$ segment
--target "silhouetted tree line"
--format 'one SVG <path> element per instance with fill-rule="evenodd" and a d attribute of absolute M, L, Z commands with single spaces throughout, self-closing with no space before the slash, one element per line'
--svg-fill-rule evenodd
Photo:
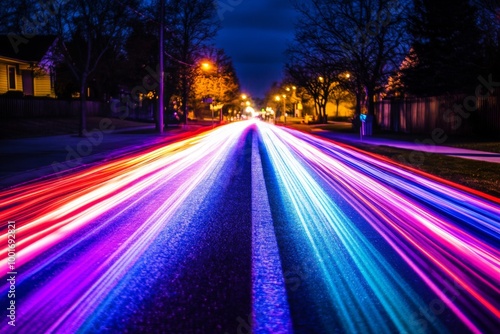
<path fill-rule="evenodd" d="M 289 60 L 286 66 L 287 74 L 296 84 L 306 88 L 309 94 L 318 104 L 320 120 L 325 120 L 324 106 L 325 96 L 330 96 L 334 87 L 343 87 L 356 97 L 356 115 L 365 107 L 368 114 L 374 114 L 374 103 L 378 95 L 389 96 L 426 96 L 463 93 L 468 93 L 477 86 L 477 78 L 482 75 L 500 78 L 500 0 L 444 0 L 440 1 L 424 0 L 312 0 L 307 2 L 295 1 L 295 7 L 301 16 L 296 28 L 295 39 L 288 49 Z"/>
<path fill-rule="evenodd" d="M 144 80 L 157 80 L 156 72 L 159 62 L 160 1 L 120 0 L 113 1 L 97 0 L 4 0 L 0 9 L 0 31 L 10 36 L 13 45 L 17 47 L 27 44 L 32 35 L 56 35 L 60 43 L 57 54 L 59 66 L 57 73 L 56 94 L 60 97 L 69 97 L 77 90 L 83 103 L 87 96 L 88 87 L 92 93 L 92 98 L 101 99 L 118 96 L 134 87 L 143 86 L 131 93 L 158 96 L 157 86 L 150 82 L 144 86 Z M 165 2 L 164 55 L 165 65 L 165 105 L 174 100 L 187 115 L 189 99 L 192 95 L 192 85 L 197 73 L 197 62 L 205 55 L 206 51 L 219 29 L 219 21 L 213 0 L 171 0 Z M 82 127 L 85 128 L 85 110 L 82 108 Z M 228 68 L 235 76 L 233 67 Z M 137 96 L 132 96 L 132 100 L 137 100 Z"/>

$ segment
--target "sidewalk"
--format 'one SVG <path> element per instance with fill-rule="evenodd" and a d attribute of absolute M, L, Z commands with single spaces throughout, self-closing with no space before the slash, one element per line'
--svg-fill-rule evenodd
<path fill-rule="evenodd" d="M 80 168 L 89 164 L 113 159 L 139 149 L 150 147 L 161 142 L 167 142 L 201 129 L 204 126 L 194 125 L 188 126 L 187 130 L 180 127 L 170 128 L 162 134 L 155 133 L 155 126 L 153 125 L 113 131 L 96 133 L 86 139 L 75 135 L 65 135 L 17 139 L 8 139 L 0 141 L 0 154 L 2 162 L 0 166 L 0 189 L 5 188 L 49 175 L 61 170 L 69 170 L 75 168 Z"/>
<path fill-rule="evenodd" d="M 410 150 L 447 155 L 449 156 L 494 163 L 500 163 L 500 153 L 496 153 L 480 151 L 437 145 L 404 141 L 400 141 L 388 139 L 378 138 L 370 136 L 366 136 L 361 139 L 359 134 L 355 134 L 337 133 L 317 128 L 312 128 L 312 133 L 329 139 L 352 143 L 364 143 L 377 146 L 386 146 Z"/>

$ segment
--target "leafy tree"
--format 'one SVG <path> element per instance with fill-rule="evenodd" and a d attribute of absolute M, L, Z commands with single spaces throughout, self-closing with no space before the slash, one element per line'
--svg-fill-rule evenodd
<path fill-rule="evenodd" d="M 329 102 L 331 102 L 335 104 L 336 108 L 336 117 L 340 116 L 339 115 L 339 105 L 343 102 L 352 101 L 353 97 L 352 93 L 351 93 L 346 89 L 346 85 L 342 83 L 343 81 L 342 79 L 341 81 L 335 82 L 332 84 L 330 97 L 329 98 Z M 349 79 L 347 78 L 343 77 L 347 80 Z"/>
<path fill-rule="evenodd" d="M 327 104 L 330 100 L 334 85 L 338 80 L 339 71 L 334 69 L 329 69 L 324 66 L 319 67 L 319 66 L 302 62 L 297 59 L 293 63 L 287 64 L 286 69 L 287 73 L 297 85 L 305 89 L 310 96 L 314 100 L 316 118 L 321 122 L 327 122 L 326 108 Z"/>
<path fill-rule="evenodd" d="M 484 46 L 484 59 L 483 64 L 484 67 L 483 74 L 486 75 L 492 74 L 494 78 L 500 78 L 500 0 L 474 0 L 473 3 L 477 10 L 478 16 L 478 27 L 481 31 L 483 37 L 481 42 Z"/>
<path fill-rule="evenodd" d="M 408 92 L 418 95 L 438 95 L 461 92 L 465 91 L 476 84 L 476 79 L 481 70 L 481 56 L 482 50 L 481 39 L 481 33 L 477 25 L 478 20 L 476 8 L 467 0 L 444 0 L 440 1 L 422 0 L 414 0 L 414 9 L 409 21 L 409 27 L 413 40 L 413 51 L 410 55 L 410 60 L 413 65 L 403 71 L 403 82 Z"/>
<path fill-rule="evenodd" d="M 156 69 L 159 62 L 159 45 L 158 36 L 159 24 L 153 13 L 149 13 L 144 9 L 147 16 L 138 18 L 130 21 L 130 32 L 123 46 L 124 57 L 123 62 L 119 68 L 118 77 L 122 84 L 132 87 L 142 82 L 147 73 L 146 68 Z"/>
<path fill-rule="evenodd" d="M 30 9 L 32 9 L 35 2 L 32 0 L 2 0 L 2 6 L 0 6 L 0 32 L 3 34 L 15 33 L 16 34 L 26 33 L 29 31 L 23 31 L 24 23 L 31 18 L 31 14 Z"/>
<path fill-rule="evenodd" d="M 219 50 L 212 48 L 207 48 L 204 52 L 200 54 L 200 58 L 197 62 L 199 65 L 196 70 L 192 92 L 192 105 L 197 105 L 204 98 L 208 97 L 212 98 L 213 103 L 223 106 L 235 108 L 239 101 L 239 84 L 231 59 L 225 54 L 223 50 Z"/>

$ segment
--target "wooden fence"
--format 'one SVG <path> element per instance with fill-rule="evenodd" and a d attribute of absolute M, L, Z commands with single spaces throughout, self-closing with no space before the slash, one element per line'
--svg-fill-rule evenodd
<path fill-rule="evenodd" d="M 79 115 L 81 106 L 80 104 L 80 100 L 67 100 L 47 99 L 25 98 L 20 99 L 10 98 L 0 98 L 0 119 L 15 118 L 38 118 L 61 117 L 74 117 Z M 109 105 L 106 103 L 98 101 L 86 101 L 87 115 L 92 116 L 105 115 L 109 113 Z"/>
<path fill-rule="evenodd" d="M 491 96 L 478 98 L 470 96 L 450 96 L 385 100 L 377 102 L 375 106 L 375 116 L 379 127 L 385 130 L 415 134 L 422 133 L 431 133 L 436 129 L 442 129 L 448 134 L 459 134 L 463 135 L 478 134 L 500 136 L 500 93 Z"/>

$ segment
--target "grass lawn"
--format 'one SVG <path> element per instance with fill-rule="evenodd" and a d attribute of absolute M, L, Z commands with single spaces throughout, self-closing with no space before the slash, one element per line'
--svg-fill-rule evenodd
<path fill-rule="evenodd" d="M 305 132 L 310 133 L 314 132 L 314 129 L 319 129 L 338 132 L 347 133 L 351 133 L 353 132 L 351 123 L 334 123 L 332 124 L 320 124 L 316 125 L 300 124 L 290 124 L 290 127 L 292 127 L 295 129 Z"/>
<path fill-rule="evenodd" d="M 500 153 L 500 140 L 498 141 L 489 141 L 473 142 L 457 143 L 453 143 L 449 146 L 482 151 Z"/>
<path fill-rule="evenodd" d="M 467 187 L 481 191 L 496 197 L 500 197 L 500 164 L 465 159 L 429 153 L 423 153 L 425 158 L 416 165 L 409 162 L 412 151 L 392 147 L 371 145 L 366 143 L 356 143 L 346 142 L 348 144 L 369 152 L 385 156 L 395 161 Z M 500 141 L 490 141 L 482 139 L 467 138 L 461 137 L 451 137 L 443 144 L 445 145 L 483 151 L 500 153 Z M 326 130 L 345 133 L 353 133 L 350 123 L 333 123 L 335 124 L 317 125 L 294 124 L 292 127 L 299 130 L 310 133 L 314 132 L 313 128 L 320 128 Z M 391 139 L 402 141 L 411 141 L 428 139 L 430 137 L 388 133 L 376 133 L 375 137 Z"/>
<path fill-rule="evenodd" d="M 500 138 L 495 139 L 460 136 L 447 136 L 447 140 L 440 145 L 489 152 L 500 153 Z M 334 124 L 316 125 L 309 125 L 301 124 L 293 125 L 293 127 L 306 132 L 312 132 L 312 128 L 319 128 L 325 130 L 343 133 L 354 133 L 350 123 L 332 123 Z M 375 131 L 374 135 L 377 138 L 391 139 L 401 141 L 415 142 L 417 140 L 420 142 L 431 139 L 430 135 L 416 135 L 400 133 L 395 133 L 384 131 Z"/>
<path fill-rule="evenodd" d="M 500 164 L 452 157 L 431 153 L 424 153 L 424 159 L 417 164 L 413 164 L 409 163 L 410 159 L 409 156 L 413 151 L 383 146 L 377 146 L 359 143 L 354 145 L 351 142 L 350 145 L 354 146 L 366 151 L 386 156 L 392 160 L 442 178 L 486 193 L 500 198 Z"/>

